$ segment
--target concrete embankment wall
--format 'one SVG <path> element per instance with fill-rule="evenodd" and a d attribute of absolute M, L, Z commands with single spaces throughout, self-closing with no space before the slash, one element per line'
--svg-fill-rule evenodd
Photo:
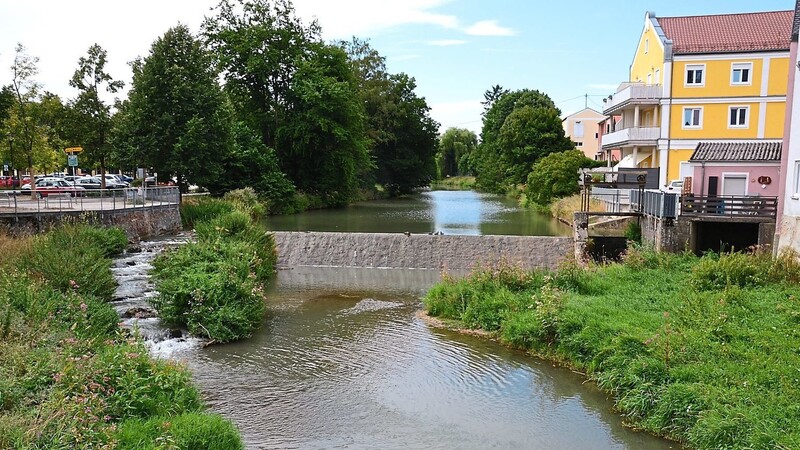
<path fill-rule="evenodd" d="M 150 208 L 117 210 L 107 211 L 70 211 L 9 215 L 0 216 L 0 231 L 12 235 L 30 235 L 46 231 L 55 226 L 65 222 L 77 221 L 103 225 L 120 227 L 125 231 L 131 241 L 136 241 L 156 236 L 175 233 L 181 230 L 181 220 L 178 205 L 166 205 Z"/>
<path fill-rule="evenodd" d="M 316 266 L 382 268 L 445 269 L 461 270 L 474 268 L 477 264 L 491 264 L 501 260 L 528 268 L 554 268 L 573 255 L 573 239 L 568 237 L 512 236 L 461 236 L 391 233 L 339 233 L 317 232 L 274 232 L 279 255 L 278 266 Z"/>

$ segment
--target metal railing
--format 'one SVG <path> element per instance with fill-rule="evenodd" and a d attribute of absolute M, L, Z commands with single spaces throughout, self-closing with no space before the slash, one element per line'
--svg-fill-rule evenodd
<path fill-rule="evenodd" d="M 631 189 L 621 189 L 599 188 L 594 187 L 591 191 L 591 197 L 596 200 L 599 200 L 604 206 L 606 212 L 613 212 L 617 213 L 622 212 L 627 212 L 631 211 Z"/>
<path fill-rule="evenodd" d="M 127 188 L 117 189 L 89 189 L 79 192 L 53 192 L 37 194 L 29 194 L 22 191 L 11 191 L 0 193 L 0 216 L 7 215 L 20 215 L 59 212 L 79 212 L 88 211 L 99 212 L 160 207 L 173 205 L 177 208 L 180 202 L 179 187 L 168 187 Z"/>
<path fill-rule="evenodd" d="M 681 214 L 687 216 L 712 216 L 716 217 L 757 218 L 776 219 L 778 198 L 776 197 L 744 196 L 717 196 L 713 197 L 705 196 L 684 195 L 681 201 Z"/>
<path fill-rule="evenodd" d="M 678 210 L 679 196 L 674 193 L 668 193 L 654 190 L 638 191 L 635 190 L 631 192 L 631 207 L 643 214 L 660 218 L 670 218 L 675 219 L 678 215 Z"/>

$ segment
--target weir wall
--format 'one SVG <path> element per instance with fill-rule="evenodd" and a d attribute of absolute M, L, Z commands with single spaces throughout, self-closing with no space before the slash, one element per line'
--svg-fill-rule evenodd
<path fill-rule="evenodd" d="M 494 264 L 501 260 L 530 269 L 535 268 L 555 268 L 562 262 L 573 257 L 574 245 L 571 237 L 517 236 L 465 236 L 389 233 L 280 232 L 274 232 L 280 266 L 313 266 L 346 267 L 454 270 L 468 270 L 480 265 Z"/>

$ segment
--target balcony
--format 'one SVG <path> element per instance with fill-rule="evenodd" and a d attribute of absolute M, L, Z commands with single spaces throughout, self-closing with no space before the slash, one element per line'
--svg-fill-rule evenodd
<path fill-rule="evenodd" d="M 663 94 L 663 90 L 661 85 L 650 85 L 639 83 L 624 83 L 620 86 L 620 90 L 611 96 L 605 102 L 603 114 L 608 115 L 613 115 L 624 109 L 630 105 L 658 105 Z"/>
<path fill-rule="evenodd" d="M 601 142 L 603 150 L 629 146 L 653 146 L 657 145 L 657 141 L 660 137 L 660 127 L 638 127 L 636 128 L 627 128 L 603 135 Z"/>

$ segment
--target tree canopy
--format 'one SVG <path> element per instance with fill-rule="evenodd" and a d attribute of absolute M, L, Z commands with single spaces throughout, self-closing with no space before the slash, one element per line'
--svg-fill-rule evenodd
<path fill-rule="evenodd" d="M 595 167 L 603 163 L 589 159 L 579 150 L 569 150 L 560 152 L 554 152 L 540 159 L 534 166 L 527 178 L 525 193 L 528 200 L 539 205 L 547 205 L 555 199 L 570 196 L 579 192 L 579 169 Z"/>
<path fill-rule="evenodd" d="M 444 178 L 449 176 L 466 175 L 471 175 L 474 171 L 471 161 L 471 158 L 477 146 L 477 137 L 475 133 L 467 129 L 455 128 L 448 128 L 439 139 L 437 158 L 437 163 L 439 170 L 439 177 Z"/>

